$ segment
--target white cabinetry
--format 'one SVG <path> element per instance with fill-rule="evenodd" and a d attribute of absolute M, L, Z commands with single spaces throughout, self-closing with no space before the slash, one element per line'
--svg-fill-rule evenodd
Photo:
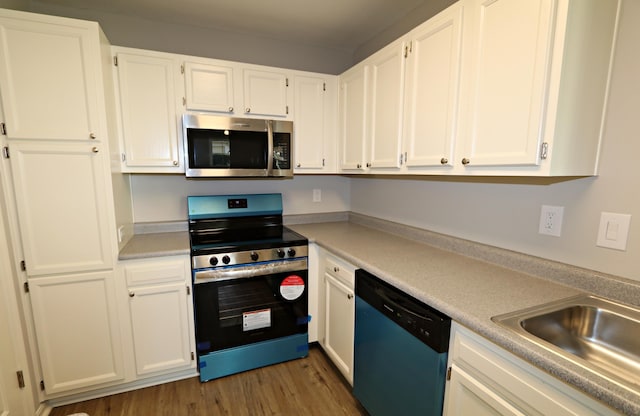
<path fill-rule="evenodd" d="M 87 140 L 91 137 L 104 139 L 105 129 L 101 114 L 103 108 L 102 97 L 98 90 L 101 81 L 99 67 L 99 45 L 96 41 L 96 27 L 77 20 L 60 18 L 55 21 L 45 16 L 4 12 L 0 17 L 0 81 L 7 134 L 10 139 L 30 139 Z"/>
<path fill-rule="evenodd" d="M 205 111 L 232 114 L 236 111 L 234 104 L 234 68 L 227 63 L 216 65 L 213 62 L 188 60 L 184 63 L 186 96 L 186 109 L 190 111 Z"/>
<path fill-rule="evenodd" d="M 362 62 L 340 75 L 339 126 L 340 148 L 340 169 L 344 171 L 363 171 L 365 167 L 365 155 L 367 135 L 367 116 L 368 68 Z"/>
<path fill-rule="evenodd" d="M 449 355 L 450 377 L 445 392 L 444 416 L 480 415 L 613 415 L 617 413 L 549 375 L 537 369 L 487 340 L 453 322 Z"/>
<path fill-rule="evenodd" d="M 0 65 L 0 93 L 8 134 L 8 147 L 11 183 L 7 180 L 4 198 L 9 208 L 14 249 L 16 264 L 24 258 L 26 271 L 19 276 L 28 283 L 29 292 L 25 297 L 28 334 L 40 360 L 34 359 L 34 373 L 43 382 L 45 395 L 50 397 L 115 384 L 124 379 L 124 369 L 119 316 L 117 312 L 113 266 L 116 252 L 115 218 L 108 146 L 105 86 L 110 78 L 110 68 L 102 58 L 109 56 L 110 47 L 97 23 L 0 9 L 0 36 L 3 59 Z"/>
<path fill-rule="evenodd" d="M 265 116 L 287 117 L 289 113 L 288 99 L 287 95 L 289 84 L 287 73 L 276 69 L 264 70 L 244 68 L 243 73 L 244 97 L 244 112 L 247 114 Z"/>
<path fill-rule="evenodd" d="M 159 173 L 184 172 L 184 168 L 180 133 L 181 125 L 179 118 L 182 112 L 182 104 L 184 85 L 181 73 L 180 62 L 175 55 L 148 51 L 114 47 L 113 51 L 117 61 L 117 77 L 116 81 L 119 109 L 120 131 L 120 151 L 121 167 L 123 172 L 136 172 Z"/>
<path fill-rule="evenodd" d="M 355 324 L 355 299 L 354 295 L 355 275 L 355 267 L 341 259 L 325 252 L 323 257 L 324 283 L 323 313 L 324 323 L 319 327 L 320 337 L 320 343 L 327 354 L 350 384 L 353 383 L 354 330 Z"/>
<path fill-rule="evenodd" d="M 294 121 L 295 173 L 336 173 L 336 149 L 335 142 L 337 107 L 337 77 L 319 74 L 293 75 L 294 95 Z"/>
<path fill-rule="evenodd" d="M 26 265 L 29 277 L 39 276 L 57 273 L 108 269 L 113 266 L 113 261 L 108 204 L 112 203 L 108 196 L 110 191 L 105 173 L 107 152 L 106 145 L 91 142 L 79 143 L 67 142 L 59 143 L 27 141 L 10 143 L 10 159 L 16 192 L 15 199 L 20 227 L 23 237 L 22 241 Z"/>
<path fill-rule="evenodd" d="M 123 379 L 124 375 L 119 325 L 115 304 L 114 271 L 44 277 L 30 279 L 29 284 L 33 314 L 46 392 L 52 394 L 92 386 Z"/>
<path fill-rule="evenodd" d="M 122 263 L 128 289 L 129 303 L 129 312 L 133 341 L 136 371 L 138 377 L 164 372 L 195 368 L 195 356 L 193 326 L 193 313 L 188 256 L 173 257 L 126 261 Z"/>

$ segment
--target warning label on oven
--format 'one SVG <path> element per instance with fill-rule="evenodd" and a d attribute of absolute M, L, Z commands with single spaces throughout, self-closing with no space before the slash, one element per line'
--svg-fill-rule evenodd
<path fill-rule="evenodd" d="M 243 313 L 243 331 L 249 331 L 262 328 L 266 328 L 271 326 L 271 309 L 266 309 Z"/>
<path fill-rule="evenodd" d="M 290 275 L 283 280 L 280 286 L 280 292 L 283 298 L 287 300 L 295 300 L 299 298 L 304 293 L 305 285 L 304 280 L 300 276 L 296 275 Z"/>

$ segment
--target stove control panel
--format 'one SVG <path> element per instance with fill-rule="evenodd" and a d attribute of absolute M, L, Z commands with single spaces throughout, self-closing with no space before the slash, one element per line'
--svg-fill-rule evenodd
<path fill-rule="evenodd" d="M 278 261 L 296 258 L 308 257 L 308 246 L 302 245 L 303 246 L 285 247 L 225 253 L 207 254 L 192 256 L 192 267 L 194 270 L 215 267 L 220 267 L 251 264 L 253 263 Z"/>

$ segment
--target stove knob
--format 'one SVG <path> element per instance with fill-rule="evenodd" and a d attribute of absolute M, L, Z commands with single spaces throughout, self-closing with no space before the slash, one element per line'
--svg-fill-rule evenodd
<path fill-rule="evenodd" d="M 250 253 L 250 257 L 253 261 L 257 261 L 259 258 L 259 254 L 256 252 L 252 252 Z"/>
<path fill-rule="evenodd" d="M 216 266 L 218 264 L 218 260 L 217 257 L 213 256 L 211 258 L 210 256 L 209 262 L 212 266 Z"/>
<path fill-rule="evenodd" d="M 288 248 L 287 254 L 290 256 L 288 257 L 293 257 L 297 254 L 296 253 L 295 249 L 291 248 L 289 250 Z"/>
<path fill-rule="evenodd" d="M 276 254 L 277 254 L 279 258 L 284 258 L 285 254 L 285 251 L 282 249 L 277 249 Z"/>
<path fill-rule="evenodd" d="M 228 255 L 224 255 L 226 256 L 223 256 L 222 260 L 224 264 L 229 264 L 231 260 L 229 256 Z"/>

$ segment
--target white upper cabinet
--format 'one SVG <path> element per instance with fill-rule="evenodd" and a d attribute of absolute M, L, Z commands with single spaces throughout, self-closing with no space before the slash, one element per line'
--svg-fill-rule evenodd
<path fill-rule="evenodd" d="M 110 269 L 113 265 L 110 216 L 108 206 L 112 203 L 106 177 L 108 150 L 105 145 L 98 143 L 80 143 L 66 142 L 58 143 L 34 141 L 21 141 L 10 144 L 10 155 L 19 225 L 21 233 L 27 272 L 30 277 L 58 273 Z"/>
<path fill-rule="evenodd" d="M 186 61 L 184 64 L 186 87 L 186 109 L 190 111 L 206 111 L 233 114 L 236 110 L 234 103 L 234 84 L 233 67 L 224 65 L 216 65 L 208 63 Z"/>
<path fill-rule="evenodd" d="M 335 142 L 337 107 L 337 77 L 319 74 L 315 76 L 310 75 L 297 75 L 293 76 L 294 94 L 294 133 L 295 173 L 336 173 L 336 153 Z"/>
<path fill-rule="evenodd" d="M 50 18 L 14 12 L 0 17 L 0 86 L 6 124 L 7 136 L 11 139 L 41 139 L 76 140 L 103 139 L 104 129 L 100 114 L 104 106 L 102 93 L 97 89 L 101 80 L 99 47 L 97 42 L 99 29 L 97 24 L 70 19 L 60 19 L 54 24 Z"/>
<path fill-rule="evenodd" d="M 165 173 L 176 172 L 184 172 L 184 168 L 180 135 L 183 92 L 184 88 L 179 61 L 175 55 L 146 51 L 113 47 L 117 61 L 117 81 L 120 128 L 121 167 L 123 172 L 161 172 Z"/>
<path fill-rule="evenodd" d="M 361 63 L 350 69 L 340 76 L 339 126 L 340 146 L 340 170 L 363 171 L 365 167 L 365 151 L 367 132 L 367 117 L 368 67 Z"/>
<path fill-rule="evenodd" d="M 461 56 L 462 20 L 463 6 L 457 3 L 412 31 L 408 42 L 405 86 L 405 114 L 404 147 L 405 163 L 409 171 L 425 167 L 453 166 L 453 153 L 457 132 Z"/>
<path fill-rule="evenodd" d="M 401 151 L 403 108 L 405 59 L 404 60 L 405 46 L 404 41 L 398 41 L 384 48 L 366 60 L 370 72 L 370 92 L 367 96 L 369 101 L 370 109 L 368 136 L 368 158 L 365 166 L 372 169 L 387 168 L 399 169 L 401 163 Z"/>
<path fill-rule="evenodd" d="M 589 1 L 577 0 L 468 0 L 468 31 L 464 38 L 466 63 L 463 70 L 465 107 L 461 121 L 461 142 L 456 163 L 464 165 L 460 173 L 486 175 L 507 174 L 546 176 L 593 175 L 597 173 L 597 162 L 602 130 L 619 5 L 618 0 Z"/>
<path fill-rule="evenodd" d="M 243 69 L 244 96 L 244 113 L 248 115 L 287 117 L 289 113 L 287 95 L 289 81 L 286 73 L 275 69 L 269 70 Z"/>

